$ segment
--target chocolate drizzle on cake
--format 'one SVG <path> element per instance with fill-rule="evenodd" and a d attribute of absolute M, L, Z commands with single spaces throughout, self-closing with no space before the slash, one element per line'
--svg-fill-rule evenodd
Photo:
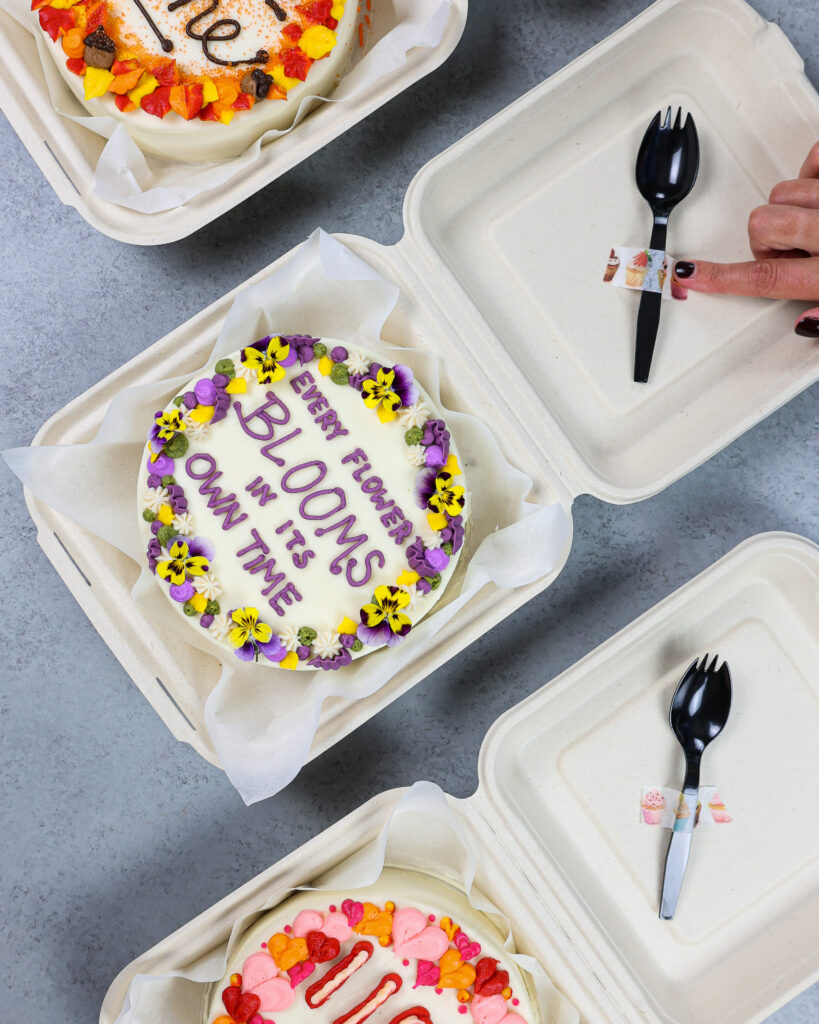
<path fill-rule="evenodd" d="M 156 24 L 140 0 L 134 0 L 135 4 L 147 22 L 149 26 L 159 41 L 164 52 L 171 52 L 174 48 L 173 42 L 169 39 L 164 37 Z"/>
<path fill-rule="evenodd" d="M 237 38 L 243 28 L 235 18 L 221 18 L 211 24 L 200 34 L 194 27 L 200 20 L 218 9 L 220 0 L 212 0 L 210 5 L 186 22 L 186 32 L 189 37 L 201 41 L 204 55 L 211 62 L 218 65 L 231 67 L 246 64 L 266 64 L 270 59 L 268 51 L 259 49 L 253 57 L 231 60 L 225 60 L 213 55 L 209 49 L 210 42 L 227 41 Z M 171 12 L 192 2 L 192 0 L 173 0 L 166 9 Z M 226 26 L 228 31 L 217 35 L 217 30 Z"/>
<path fill-rule="evenodd" d="M 287 19 L 287 15 L 283 8 L 274 0 L 265 0 L 265 2 L 272 10 L 279 21 L 283 22 Z"/>

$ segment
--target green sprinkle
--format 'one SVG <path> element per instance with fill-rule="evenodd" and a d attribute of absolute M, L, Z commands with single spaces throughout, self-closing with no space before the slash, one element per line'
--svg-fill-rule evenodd
<path fill-rule="evenodd" d="M 431 588 L 431 590 L 436 590 L 440 586 L 441 580 L 441 574 L 437 572 L 434 576 L 430 577 L 425 577 Z"/>
<path fill-rule="evenodd" d="M 153 522 L 157 518 L 157 514 L 150 509 L 146 508 L 142 514 L 143 520 L 149 523 Z"/>
<path fill-rule="evenodd" d="M 448 541 L 441 545 L 443 551 L 450 556 L 453 554 L 453 545 L 451 541 Z"/>
<path fill-rule="evenodd" d="M 183 611 L 186 616 L 193 616 L 197 614 L 196 610 L 192 603 L 188 601 L 186 601 L 183 606 Z"/>
<path fill-rule="evenodd" d="M 301 645 L 310 646 L 317 637 L 317 631 L 310 627 L 301 627 L 298 632 L 297 637 Z"/>
<path fill-rule="evenodd" d="M 189 444 L 187 439 L 182 433 L 176 433 L 172 439 L 165 444 L 163 450 L 165 454 L 172 458 L 176 458 L 184 456 L 188 449 Z"/>
<path fill-rule="evenodd" d="M 178 394 L 173 400 L 172 404 L 177 407 L 180 407 L 184 399 L 184 396 Z"/>
<path fill-rule="evenodd" d="M 352 652 L 357 653 L 362 650 L 364 645 L 360 639 L 357 636 L 350 648 Z"/>
<path fill-rule="evenodd" d="M 205 614 L 212 615 L 218 615 L 220 611 L 220 607 L 218 601 L 212 600 L 208 600 L 206 604 L 205 610 Z"/>
<path fill-rule="evenodd" d="M 342 363 L 337 363 L 333 365 L 329 377 L 336 385 L 347 385 L 349 381 L 349 372 L 347 366 Z"/>
<path fill-rule="evenodd" d="M 167 546 L 170 541 L 176 536 L 177 531 L 170 523 L 161 527 L 157 534 L 157 539 L 162 546 Z"/>
<path fill-rule="evenodd" d="M 327 353 L 327 348 L 324 343 L 319 341 L 315 343 L 312 347 L 313 347 L 314 356 L 317 358 L 323 358 Z"/>
<path fill-rule="evenodd" d="M 162 486 L 165 487 L 171 486 L 176 483 L 175 479 L 173 475 L 166 475 L 162 477 L 161 482 Z"/>
<path fill-rule="evenodd" d="M 215 372 L 224 375 L 231 379 L 235 376 L 235 367 L 233 361 L 227 357 L 219 360 L 215 365 Z"/>
<path fill-rule="evenodd" d="M 413 446 L 419 444 L 423 437 L 423 433 L 420 427 L 414 426 L 407 430 L 405 434 L 405 441 L 408 446 Z"/>

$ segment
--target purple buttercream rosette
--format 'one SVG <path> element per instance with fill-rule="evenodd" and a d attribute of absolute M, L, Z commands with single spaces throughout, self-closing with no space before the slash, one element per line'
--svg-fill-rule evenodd
<path fill-rule="evenodd" d="M 415 542 L 407 548 L 407 558 L 410 569 L 423 577 L 431 577 L 444 571 L 449 563 L 449 556 L 440 548 L 435 547 L 429 548 L 425 547 L 420 537 L 416 537 Z"/>
<path fill-rule="evenodd" d="M 440 468 L 445 465 L 448 459 L 450 450 L 450 433 L 446 428 L 443 420 L 428 420 L 424 427 L 424 431 L 420 444 L 425 450 L 425 466 Z"/>
<path fill-rule="evenodd" d="M 465 530 L 463 523 L 463 517 L 459 515 L 455 517 L 448 517 L 448 525 L 439 533 L 443 544 L 448 542 L 452 544 L 452 554 L 457 553 L 463 545 Z"/>

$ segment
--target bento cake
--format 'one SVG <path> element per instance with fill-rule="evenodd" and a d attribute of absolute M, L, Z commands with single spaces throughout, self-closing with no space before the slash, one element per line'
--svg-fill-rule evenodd
<path fill-rule="evenodd" d="M 344 71 L 356 39 L 357 12 L 352 0 L 79 0 L 31 0 L 41 27 L 56 44 L 48 47 L 70 88 L 91 113 L 119 118 L 142 150 L 185 161 L 216 160 L 238 155 L 266 131 L 291 127 L 303 98 L 328 95 Z"/>
<path fill-rule="evenodd" d="M 462 552 L 467 518 L 467 497 L 456 445 L 442 417 L 407 365 L 383 365 L 367 350 L 305 335 L 273 335 L 261 339 L 218 361 L 184 387 L 151 423 L 139 473 L 139 522 L 145 539 L 147 564 L 168 599 L 167 614 L 179 616 L 220 655 L 284 669 L 336 670 L 377 649 L 399 645 L 442 596 Z"/>
<path fill-rule="evenodd" d="M 537 1024 L 539 1017 L 522 974 L 504 947 L 504 938 L 489 919 L 474 909 L 460 891 L 427 875 L 387 868 L 372 887 L 344 892 L 300 892 L 261 918 L 240 940 L 222 981 L 213 986 L 206 1000 L 205 1024 L 463 1024 Z"/>

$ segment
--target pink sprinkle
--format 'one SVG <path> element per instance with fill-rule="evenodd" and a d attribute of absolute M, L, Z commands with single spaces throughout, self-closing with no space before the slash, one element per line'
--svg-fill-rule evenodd
<path fill-rule="evenodd" d="M 267 948 L 267 944 L 266 942 L 262 942 L 261 944 L 261 948 L 265 949 Z"/>
<path fill-rule="evenodd" d="M 443 989 L 441 988 L 436 988 L 434 992 L 438 995 L 442 994 Z"/>
<path fill-rule="evenodd" d="M 430 914 L 428 918 L 431 922 L 435 920 L 435 916 L 434 914 Z"/>
<path fill-rule="evenodd" d="M 404 959 L 402 962 L 404 966 L 408 966 L 409 965 L 409 961 L 408 959 Z"/>
<path fill-rule="evenodd" d="M 513 998 L 512 1001 L 512 1003 L 514 1006 L 518 1006 L 519 1004 L 519 999 L 517 998 Z"/>
<path fill-rule="evenodd" d="M 284 930 L 284 932 L 289 934 L 292 930 L 291 926 L 289 925 L 285 925 Z"/>
<path fill-rule="evenodd" d="M 458 1012 L 462 1014 L 463 1014 L 467 1013 L 467 1009 L 466 1005 L 460 1005 L 458 1008 Z"/>
<path fill-rule="evenodd" d="M 331 905 L 329 906 L 329 910 L 331 913 L 335 913 L 337 909 L 335 905 Z"/>

